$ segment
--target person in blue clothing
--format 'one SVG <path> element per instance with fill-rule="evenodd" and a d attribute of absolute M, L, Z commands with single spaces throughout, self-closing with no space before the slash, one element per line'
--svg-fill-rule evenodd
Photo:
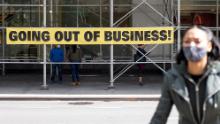
<path fill-rule="evenodd" d="M 63 62 L 64 60 L 64 53 L 61 47 L 59 46 L 61 45 L 57 45 L 53 47 L 50 52 L 50 61 L 53 62 Z M 55 82 L 56 70 L 58 70 L 58 78 L 61 83 L 62 79 L 62 65 L 60 64 L 52 64 L 52 70 L 51 81 L 54 82 Z"/>

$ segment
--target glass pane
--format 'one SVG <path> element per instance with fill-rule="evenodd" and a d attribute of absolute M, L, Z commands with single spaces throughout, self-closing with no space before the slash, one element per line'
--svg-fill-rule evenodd
<path fill-rule="evenodd" d="M 117 22 L 120 18 L 121 22 L 120 20 L 115 26 L 120 27 L 128 27 L 132 26 L 132 15 L 128 15 L 128 16 L 122 19 L 122 17 L 128 13 L 131 9 L 131 7 L 121 7 L 118 6 L 114 7 L 114 22 Z"/>
<path fill-rule="evenodd" d="M 123 60 L 130 59 L 132 55 L 132 49 L 130 45 L 115 45 L 114 48 L 114 58 L 116 58 L 118 60 Z"/>
<path fill-rule="evenodd" d="M 39 61 L 40 57 L 40 45 L 7 45 L 6 47 L 5 54 L 6 52 L 6 57 L 10 59 L 12 59 L 12 61 L 18 60 L 19 61 L 37 61 L 37 58 Z"/>
<path fill-rule="evenodd" d="M 109 7 L 107 6 L 102 6 L 101 9 L 101 19 L 100 26 L 103 27 L 109 27 L 110 25 L 110 14 Z"/>
<path fill-rule="evenodd" d="M 92 7 L 83 7 L 83 6 L 79 8 L 78 11 L 79 23 L 79 27 L 100 27 L 100 6 Z"/>
<path fill-rule="evenodd" d="M 49 13 L 48 18 L 48 20 L 52 20 L 51 21 L 47 23 L 51 23 L 54 24 L 51 26 L 67 27 L 77 27 L 77 7 L 76 7 L 60 6 L 58 7 L 56 8 L 58 9 L 53 9 L 53 13 Z M 47 24 L 49 25 L 51 24 Z"/>
<path fill-rule="evenodd" d="M 4 20 L 5 26 L 12 27 L 22 27 L 20 26 L 27 27 L 35 27 L 41 26 L 42 18 L 42 7 L 19 7 L 11 6 L 5 10 L 4 16 Z"/>
<path fill-rule="evenodd" d="M 107 0 L 101 0 L 101 4 L 104 5 L 109 5 L 109 2 L 111 1 Z"/>
<path fill-rule="evenodd" d="M 32 4 L 37 4 L 41 1 L 31 0 L 27 0 L 29 1 L 23 0 L 19 0 L 15 1 L 11 0 L 7 0 L 4 2 L 10 4 L 8 5 L 3 7 L 4 11 L 4 13 L 0 15 L 2 15 L 1 23 L 4 24 L 5 27 L 40 27 L 42 26 L 43 18 L 43 8 L 39 6 L 32 6 L 22 5 L 25 4 L 29 4 L 34 5 Z M 40 58 L 40 45 L 6 45 L 5 48 L 5 55 L 7 59 L 11 59 L 13 61 L 22 61 L 20 62 L 27 61 L 38 61 L 36 60 Z M 18 6 L 14 4 L 22 4 Z M 12 4 L 14 5 L 9 5 Z"/>
<path fill-rule="evenodd" d="M 79 0 L 79 4 L 83 5 L 87 4 L 90 5 L 100 5 L 100 0 Z"/>
<path fill-rule="evenodd" d="M 51 4 L 51 2 L 56 5 L 77 5 L 77 0 L 48 0 L 47 3 L 47 4 Z"/>
<path fill-rule="evenodd" d="M 194 24 L 206 26 L 211 27 L 215 27 L 217 23 L 216 22 L 216 2 L 215 0 L 207 1 L 205 0 L 201 1 L 197 0 L 197 1 L 188 0 L 186 1 L 182 1 L 181 4 L 181 25 L 184 26 L 189 26 Z"/>
<path fill-rule="evenodd" d="M 131 4 L 132 2 L 132 0 L 114 0 L 114 4 Z"/>
<path fill-rule="evenodd" d="M 77 1 L 79 0 L 61 0 L 63 3 L 68 5 L 73 4 L 77 4 Z"/>
<path fill-rule="evenodd" d="M 218 0 L 182 0 L 181 3 L 181 5 L 209 5 L 207 6 L 212 5 L 216 5 L 216 1 Z"/>
<path fill-rule="evenodd" d="M 42 4 L 43 2 L 43 0 L 4 0 L 4 4 Z"/>

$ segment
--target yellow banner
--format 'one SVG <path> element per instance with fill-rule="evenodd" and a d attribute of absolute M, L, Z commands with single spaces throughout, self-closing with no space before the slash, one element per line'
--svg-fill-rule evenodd
<path fill-rule="evenodd" d="M 174 28 L 172 27 L 146 27 L 118 28 L 47 28 L 35 28 L 12 27 L 14 28 L 9 27 L 11 28 L 6 28 L 6 32 L 7 34 L 6 38 L 7 44 L 77 44 L 86 45 L 109 44 L 172 44 L 174 41 Z"/>

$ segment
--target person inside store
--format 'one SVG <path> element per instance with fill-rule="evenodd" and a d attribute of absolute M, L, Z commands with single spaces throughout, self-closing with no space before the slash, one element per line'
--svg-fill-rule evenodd
<path fill-rule="evenodd" d="M 63 50 L 60 45 L 54 45 L 50 52 L 50 62 L 54 62 L 57 64 L 52 64 L 52 69 L 51 82 L 54 83 L 56 82 L 55 79 L 57 73 L 57 77 L 60 84 L 62 81 L 62 64 L 59 64 L 59 62 L 63 62 L 64 60 L 64 54 Z"/>
<path fill-rule="evenodd" d="M 71 84 L 75 86 L 79 86 L 80 85 L 80 81 L 79 70 L 80 64 L 79 64 L 81 61 L 81 57 L 82 53 L 80 49 L 77 45 L 71 45 L 69 49 L 67 51 L 67 59 L 71 62 L 72 62 L 71 66 L 70 64 L 72 77 L 72 82 Z"/>
<path fill-rule="evenodd" d="M 146 62 L 146 57 L 144 55 L 147 53 L 144 48 L 145 48 L 145 45 L 143 44 L 138 44 L 138 48 L 135 55 L 134 54 L 135 58 L 135 61 L 138 62 Z M 139 63 L 141 64 L 137 64 L 138 70 L 138 81 L 140 86 L 143 86 L 143 77 L 144 73 L 145 63 Z"/>
<path fill-rule="evenodd" d="M 161 96 L 157 107 L 155 112 L 151 120 L 150 124 L 165 124 L 170 113 L 172 106 L 175 105 L 179 114 L 179 124 L 220 124 L 220 61 L 219 63 L 220 49 L 219 42 L 217 41 L 212 32 L 209 28 L 200 26 L 191 26 L 185 33 L 183 37 L 181 45 L 181 49 L 176 57 L 176 64 L 165 74 L 164 81 L 162 88 Z"/>

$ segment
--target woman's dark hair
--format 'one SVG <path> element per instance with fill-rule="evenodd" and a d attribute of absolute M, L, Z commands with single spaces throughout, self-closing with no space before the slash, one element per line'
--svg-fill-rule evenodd
<path fill-rule="evenodd" d="M 208 54 L 208 58 L 211 60 L 218 60 L 220 56 L 220 46 L 219 42 L 215 36 L 214 36 L 212 31 L 208 28 L 203 26 L 193 26 L 189 28 L 185 31 L 185 33 L 191 29 L 193 28 L 197 28 L 205 32 L 206 32 L 207 36 L 208 36 L 208 40 L 210 41 L 212 45 L 212 49 Z M 182 62 L 186 63 L 187 61 L 186 57 L 184 55 L 182 47 L 181 48 L 179 52 L 176 57 L 176 61 L 178 65 L 179 64 Z"/>
<path fill-rule="evenodd" d="M 76 53 L 77 47 L 76 45 L 72 45 L 71 47 L 72 51 L 72 53 Z"/>

